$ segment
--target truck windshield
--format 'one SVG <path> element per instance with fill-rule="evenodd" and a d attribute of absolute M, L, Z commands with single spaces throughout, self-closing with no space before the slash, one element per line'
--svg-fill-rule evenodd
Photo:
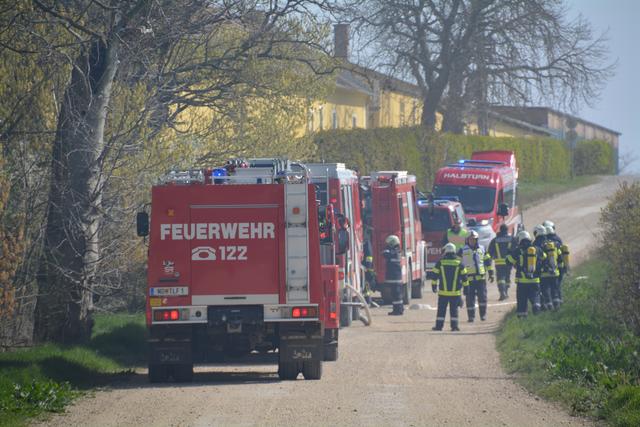
<path fill-rule="evenodd" d="M 496 192 L 495 188 L 471 186 L 435 185 L 434 192 L 435 197 L 448 196 L 456 196 L 462 204 L 466 213 L 487 213 L 493 211 L 495 203 L 495 196 Z"/>
<path fill-rule="evenodd" d="M 420 214 L 423 231 L 430 232 L 447 230 L 451 226 L 450 221 L 450 217 L 448 209 L 434 209 L 424 208 L 420 210 Z"/>

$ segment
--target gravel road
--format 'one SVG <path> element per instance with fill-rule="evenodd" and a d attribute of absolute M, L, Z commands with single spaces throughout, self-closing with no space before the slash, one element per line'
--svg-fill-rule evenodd
<path fill-rule="evenodd" d="M 325 363 L 322 381 L 278 381 L 275 365 L 268 360 L 254 360 L 248 365 L 214 365 L 197 368 L 193 384 L 149 385 L 143 369 L 126 382 L 116 384 L 79 400 L 64 414 L 50 418 L 45 424 L 57 426 L 147 426 L 278 425 L 446 425 L 529 426 L 588 425 L 588 421 L 573 417 L 557 406 L 533 396 L 518 385 L 502 370 L 495 346 L 495 333 L 503 316 L 514 307 L 514 291 L 509 302 L 499 304 L 496 286 L 490 284 L 488 321 L 466 324 L 466 313 L 462 313 L 461 333 L 432 332 L 435 314 L 436 296 L 430 293 L 419 302 L 426 309 L 406 311 L 403 317 L 387 317 L 387 307 L 375 309 L 373 326 L 365 327 L 360 324 L 341 330 L 339 362 Z M 616 189 L 619 178 L 609 177 L 598 183 L 544 202 L 524 213 L 528 229 L 546 219 L 553 219 L 562 238 L 570 245 L 574 262 L 580 262 L 595 245 L 599 211 L 606 201 L 605 197 Z"/>

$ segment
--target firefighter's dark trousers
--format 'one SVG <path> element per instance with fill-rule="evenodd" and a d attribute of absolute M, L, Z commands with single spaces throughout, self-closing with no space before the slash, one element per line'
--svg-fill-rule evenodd
<path fill-rule="evenodd" d="M 452 329 L 458 328 L 459 320 L 458 322 L 459 296 L 444 296 L 438 295 L 438 304 L 436 322 L 436 329 L 442 329 L 444 325 L 446 314 L 447 306 L 449 306 L 450 316 L 450 324 Z"/>
<path fill-rule="evenodd" d="M 486 280 L 483 279 L 479 280 L 471 280 L 469 286 L 467 286 L 466 302 L 467 308 L 468 318 L 471 322 L 475 317 L 475 309 L 476 297 L 477 297 L 479 308 L 481 318 L 485 318 L 487 309 L 487 289 Z"/>
<path fill-rule="evenodd" d="M 508 297 L 508 290 L 510 285 L 511 267 L 510 265 L 504 265 L 498 264 L 495 266 L 496 272 L 497 284 L 500 295 L 500 299 L 503 300 Z"/>
<path fill-rule="evenodd" d="M 388 282 L 388 286 L 391 286 L 392 302 L 393 309 L 392 314 L 403 314 L 404 310 L 403 299 L 403 283 L 392 283 Z"/>
<path fill-rule="evenodd" d="M 520 318 L 525 318 L 528 314 L 528 303 L 531 302 L 533 313 L 538 314 L 540 310 L 540 300 L 539 293 L 540 283 L 517 283 L 516 295 L 517 303 L 517 316 Z"/>
<path fill-rule="evenodd" d="M 550 310 L 554 308 L 554 304 L 552 298 L 552 293 L 557 286 L 558 277 L 540 277 L 540 288 L 541 308 L 546 310 Z"/>
<path fill-rule="evenodd" d="M 562 289 L 562 285 L 564 277 L 566 273 L 566 272 L 563 268 L 560 272 L 560 276 L 558 279 L 557 289 L 557 293 L 559 300 L 559 304 L 562 304 L 563 302 Z"/>
<path fill-rule="evenodd" d="M 559 308 L 562 303 L 561 284 L 561 277 L 555 277 L 550 283 L 550 295 L 552 304 L 555 309 Z"/>

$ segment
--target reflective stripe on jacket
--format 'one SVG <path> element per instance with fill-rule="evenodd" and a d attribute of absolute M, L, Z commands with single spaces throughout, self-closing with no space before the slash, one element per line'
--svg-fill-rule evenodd
<path fill-rule="evenodd" d="M 461 288 L 468 285 L 466 270 L 460 259 L 456 257 L 454 258 L 443 258 L 437 262 L 433 269 L 428 273 L 428 277 L 438 284 L 438 295 L 443 296 L 461 296 Z"/>

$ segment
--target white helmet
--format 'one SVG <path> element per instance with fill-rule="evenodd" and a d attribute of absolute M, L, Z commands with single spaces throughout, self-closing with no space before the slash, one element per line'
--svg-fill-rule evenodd
<path fill-rule="evenodd" d="M 456 248 L 455 244 L 451 243 L 447 243 L 443 248 L 443 249 L 444 254 L 455 254 L 456 252 Z"/>
<path fill-rule="evenodd" d="M 529 232 L 522 230 L 524 231 L 519 232 L 517 236 L 518 242 L 519 243 L 520 243 L 524 240 L 528 240 L 531 241 L 531 236 L 529 233 Z"/>
<path fill-rule="evenodd" d="M 544 236 L 547 234 L 547 230 L 545 225 L 539 224 L 534 227 L 534 232 L 533 230 L 534 236 Z"/>
<path fill-rule="evenodd" d="M 544 225 L 546 227 L 551 227 L 553 231 L 554 234 L 555 232 L 555 225 L 552 221 L 548 220 L 545 220 L 542 225 Z"/>
<path fill-rule="evenodd" d="M 467 239 L 471 239 L 472 238 L 477 240 L 479 236 L 479 235 L 476 230 L 471 230 L 468 235 Z"/>
<path fill-rule="evenodd" d="M 388 246 L 400 246 L 400 240 L 398 236 L 394 235 L 389 235 L 385 240 L 385 244 Z"/>
<path fill-rule="evenodd" d="M 546 234 L 549 235 L 553 235 L 555 233 L 553 227 L 551 226 L 547 226 L 545 227 L 546 229 Z"/>

